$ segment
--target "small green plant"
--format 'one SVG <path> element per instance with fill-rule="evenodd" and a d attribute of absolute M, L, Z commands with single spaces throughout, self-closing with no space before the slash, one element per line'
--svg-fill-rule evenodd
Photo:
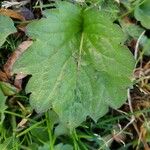
<path fill-rule="evenodd" d="M 115 149 L 117 150 L 134 149 L 148 149 L 149 145 L 149 127 L 148 129 L 150 107 L 149 98 L 149 69 L 150 41 L 149 28 L 150 24 L 149 19 L 149 10 L 150 6 L 148 0 L 75 0 L 55 1 L 55 3 L 49 0 L 41 1 L 29 1 L 30 5 L 26 4 L 23 7 L 27 9 L 25 17 L 32 13 L 37 19 L 20 21 L 16 19 L 12 20 L 8 17 L 0 15 L 0 149 L 25 150 L 105 150 Z M 133 87 L 128 94 L 129 107 L 125 102 L 127 99 L 127 88 Z M 22 6 L 18 6 L 17 11 L 22 11 Z M 11 10 L 15 11 L 16 7 L 12 6 Z M 132 58 L 134 53 L 136 61 Z M 134 86 L 132 82 L 134 79 Z"/>
<path fill-rule="evenodd" d="M 60 120 L 71 129 L 78 126 L 89 116 L 96 121 L 107 112 L 109 107 L 116 108 L 120 107 L 125 101 L 127 88 L 131 86 L 132 73 L 134 66 L 134 60 L 131 53 L 124 45 L 125 37 L 119 26 L 111 22 L 107 15 L 101 11 L 92 8 L 88 9 L 66 2 L 59 2 L 56 9 L 47 10 L 43 12 L 45 17 L 28 25 L 27 29 L 28 35 L 34 40 L 34 44 L 19 58 L 14 67 L 13 73 L 31 74 L 32 76 L 26 88 L 27 92 L 31 92 L 30 101 L 31 106 L 39 113 L 46 112 L 47 110 L 52 108 L 59 116 Z"/>

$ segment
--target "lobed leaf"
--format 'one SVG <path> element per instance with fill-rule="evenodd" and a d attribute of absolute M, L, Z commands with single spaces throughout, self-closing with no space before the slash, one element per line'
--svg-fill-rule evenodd
<path fill-rule="evenodd" d="M 32 107 L 39 113 L 44 112 L 51 108 L 57 113 L 61 121 L 70 128 L 78 127 L 86 118 L 88 116 L 92 117 L 95 121 L 106 113 L 109 107 L 116 108 L 120 107 L 126 101 L 126 90 L 131 85 L 132 71 L 134 67 L 134 62 L 132 54 L 129 51 L 124 45 L 125 36 L 119 27 L 111 22 L 108 18 L 97 10 L 92 9 L 86 10 L 83 9 L 78 6 L 65 2 L 58 3 L 57 9 L 49 10 L 45 11 L 45 17 L 38 21 L 35 21 L 28 26 L 28 34 L 35 40 L 31 47 L 21 56 L 15 64 L 13 72 L 17 73 L 21 72 L 25 74 L 33 74 L 26 88 L 27 92 L 31 92 L 30 102 Z"/>

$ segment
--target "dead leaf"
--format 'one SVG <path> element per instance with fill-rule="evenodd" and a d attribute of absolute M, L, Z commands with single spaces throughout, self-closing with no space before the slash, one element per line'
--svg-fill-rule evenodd
<path fill-rule="evenodd" d="M 22 81 L 23 83 L 22 79 L 26 77 L 26 75 L 21 73 L 17 74 L 15 77 L 14 84 L 17 88 L 22 89 Z"/>
<path fill-rule="evenodd" d="M 150 148 L 148 144 L 148 140 L 147 142 L 148 138 L 149 137 L 147 137 L 149 133 L 147 132 L 149 132 L 148 127 L 149 129 L 149 122 L 144 122 L 142 126 L 140 127 L 140 131 L 141 137 L 140 137 L 143 143 L 144 147 L 145 150 L 150 150 Z"/>
<path fill-rule="evenodd" d="M 6 9 L 2 8 L 0 10 L 0 14 L 3 15 L 16 19 L 23 21 L 25 21 L 25 19 L 20 13 L 10 9 Z"/>
<path fill-rule="evenodd" d="M 24 128 L 28 120 L 27 118 L 28 118 L 32 115 L 30 114 L 25 118 L 24 118 L 18 123 L 17 128 Z"/>
<path fill-rule="evenodd" d="M 8 82 L 10 77 L 8 77 L 8 75 L 4 72 L 0 70 L 0 81 Z"/>

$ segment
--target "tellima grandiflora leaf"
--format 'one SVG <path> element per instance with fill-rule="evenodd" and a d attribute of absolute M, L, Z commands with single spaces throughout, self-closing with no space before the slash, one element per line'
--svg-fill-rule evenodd
<path fill-rule="evenodd" d="M 51 108 L 59 115 L 61 121 L 70 128 L 78 127 L 86 118 L 88 116 L 92 117 L 95 121 L 106 113 L 109 107 L 116 108 L 120 107 L 126 100 L 126 93 L 127 89 L 131 84 L 132 73 L 134 66 L 134 61 L 131 53 L 124 45 L 124 35 L 120 28 L 104 16 L 100 11 L 91 9 L 87 10 L 84 10 L 78 6 L 66 2 L 62 2 L 58 4 L 57 8 L 45 11 L 45 18 L 40 19 L 39 21 L 35 21 L 28 26 L 28 35 L 34 39 L 34 43 L 17 61 L 14 67 L 14 72 L 17 73 L 21 72 L 25 74 L 31 74 L 32 76 L 26 88 L 27 92 L 31 92 L 30 101 L 32 107 L 39 113 L 44 112 Z"/>

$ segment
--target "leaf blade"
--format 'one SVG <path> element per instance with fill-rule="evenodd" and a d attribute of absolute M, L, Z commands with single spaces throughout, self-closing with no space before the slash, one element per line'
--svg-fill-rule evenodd
<path fill-rule="evenodd" d="M 123 45 L 125 38 L 120 28 L 112 23 L 104 16 L 97 11 L 89 10 L 90 11 L 83 10 L 79 7 L 63 1 L 56 10 L 50 12 L 46 12 L 46 18 L 32 24 L 28 27 L 30 36 L 36 40 L 33 45 L 29 48 L 17 62 L 14 68 L 14 72 L 22 72 L 28 74 L 32 74 L 32 77 L 27 86 L 27 92 L 32 92 L 30 102 L 33 108 L 38 112 L 44 112 L 51 108 L 58 114 L 61 121 L 71 129 L 80 125 L 85 120 L 87 116 L 91 116 L 95 121 L 102 116 L 108 111 L 109 106 L 116 108 L 120 107 L 126 98 L 126 88 L 131 85 L 132 70 L 134 67 L 134 61 L 130 52 Z"/>
<path fill-rule="evenodd" d="M 2 45 L 5 41 L 8 35 L 12 33 L 16 32 L 16 28 L 14 27 L 13 22 L 10 18 L 2 15 L 0 15 L 0 46 L 2 46 Z"/>

